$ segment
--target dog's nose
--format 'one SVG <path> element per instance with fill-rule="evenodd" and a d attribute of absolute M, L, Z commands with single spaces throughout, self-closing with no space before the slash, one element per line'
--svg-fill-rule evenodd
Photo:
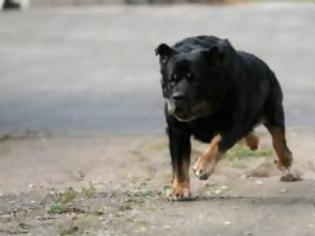
<path fill-rule="evenodd" d="M 176 101 L 183 101 L 184 99 L 184 94 L 180 92 L 176 92 L 172 94 L 172 98 Z"/>

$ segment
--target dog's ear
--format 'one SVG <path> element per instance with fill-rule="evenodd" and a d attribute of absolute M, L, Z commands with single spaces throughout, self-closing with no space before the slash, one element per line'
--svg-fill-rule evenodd
<path fill-rule="evenodd" d="M 224 61 L 225 57 L 225 53 L 219 47 L 215 46 L 209 49 L 204 51 L 204 53 L 203 53 L 207 61 L 212 65 L 222 65 L 222 64 Z"/>
<path fill-rule="evenodd" d="M 155 50 L 155 54 L 167 59 L 171 57 L 174 53 L 175 55 L 175 50 L 166 44 L 164 43 L 160 44 Z"/>

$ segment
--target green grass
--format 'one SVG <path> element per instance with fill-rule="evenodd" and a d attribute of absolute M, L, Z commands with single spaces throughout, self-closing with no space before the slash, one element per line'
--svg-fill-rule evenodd
<path fill-rule="evenodd" d="M 71 187 L 69 187 L 63 194 L 62 192 L 58 198 L 57 202 L 64 204 L 66 204 L 70 203 L 74 201 L 77 195 L 77 192 Z"/>
<path fill-rule="evenodd" d="M 240 160 L 250 158 L 263 157 L 267 157 L 272 156 L 272 149 L 268 148 L 259 148 L 255 151 L 250 150 L 246 145 L 242 144 L 236 144 L 233 148 L 226 153 L 226 158 L 230 160 Z"/>
<path fill-rule="evenodd" d="M 81 190 L 81 192 L 85 197 L 90 198 L 94 196 L 96 192 L 96 188 L 95 187 L 91 182 L 89 182 L 89 186 L 87 187 L 83 187 Z"/>
<path fill-rule="evenodd" d="M 50 205 L 47 211 L 48 213 L 53 214 L 61 214 L 66 213 L 71 211 L 71 208 L 69 208 L 69 204 L 73 203 L 74 202 L 77 195 L 77 192 L 71 187 L 69 187 L 65 192 L 61 193 L 60 194 L 56 200 L 55 198 L 55 202 Z"/>
<path fill-rule="evenodd" d="M 77 197 L 82 197 L 91 198 L 95 195 L 96 191 L 96 189 L 94 185 L 90 182 L 88 186 L 86 187 L 82 187 L 81 192 L 75 191 L 72 187 L 68 187 L 64 192 L 60 193 L 53 203 L 49 206 L 47 212 L 51 214 L 60 214 L 67 213 L 73 211 L 73 207 L 71 207 L 76 201 Z"/>
<path fill-rule="evenodd" d="M 48 212 L 50 214 L 60 214 L 67 213 L 68 211 L 68 209 L 64 207 L 61 203 L 55 202 L 57 203 L 54 203 L 49 207 Z"/>

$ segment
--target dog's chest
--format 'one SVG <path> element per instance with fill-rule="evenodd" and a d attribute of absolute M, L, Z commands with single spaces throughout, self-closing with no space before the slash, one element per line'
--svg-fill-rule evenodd
<path fill-rule="evenodd" d="M 189 125 L 191 133 L 195 138 L 203 142 L 210 142 L 214 135 L 224 132 L 229 129 L 232 123 L 229 119 L 225 119 L 228 117 L 224 117 L 218 116 L 220 117 L 214 116 L 210 116 L 212 117 L 207 117 L 206 119 L 202 119 L 191 122 Z"/>

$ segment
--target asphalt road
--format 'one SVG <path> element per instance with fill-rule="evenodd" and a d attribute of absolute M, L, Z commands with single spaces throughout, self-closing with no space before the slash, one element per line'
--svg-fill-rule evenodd
<path fill-rule="evenodd" d="M 0 13 L 0 134 L 29 131 L 67 134 L 122 133 L 130 132 L 143 133 L 162 132 L 164 125 L 157 59 L 154 54 L 154 48 L 161 42 L 172 43 L 186 36 L 209 34 L 229 38 L 235 47 L 255 53 L 269 63 L 278 76 L 284 88 L 287 124 L 292 127 L 314 127 L 315 101 L 315 68 L 314 64 L 315 52 L 314 40 L 315 36 L 315 5 L 310 3 L 267 3 L 258 5 L 218 6 L 147 6 L 131 7 L 119 6 L 88 8 L 33 9 L 21 12 Z"/>

